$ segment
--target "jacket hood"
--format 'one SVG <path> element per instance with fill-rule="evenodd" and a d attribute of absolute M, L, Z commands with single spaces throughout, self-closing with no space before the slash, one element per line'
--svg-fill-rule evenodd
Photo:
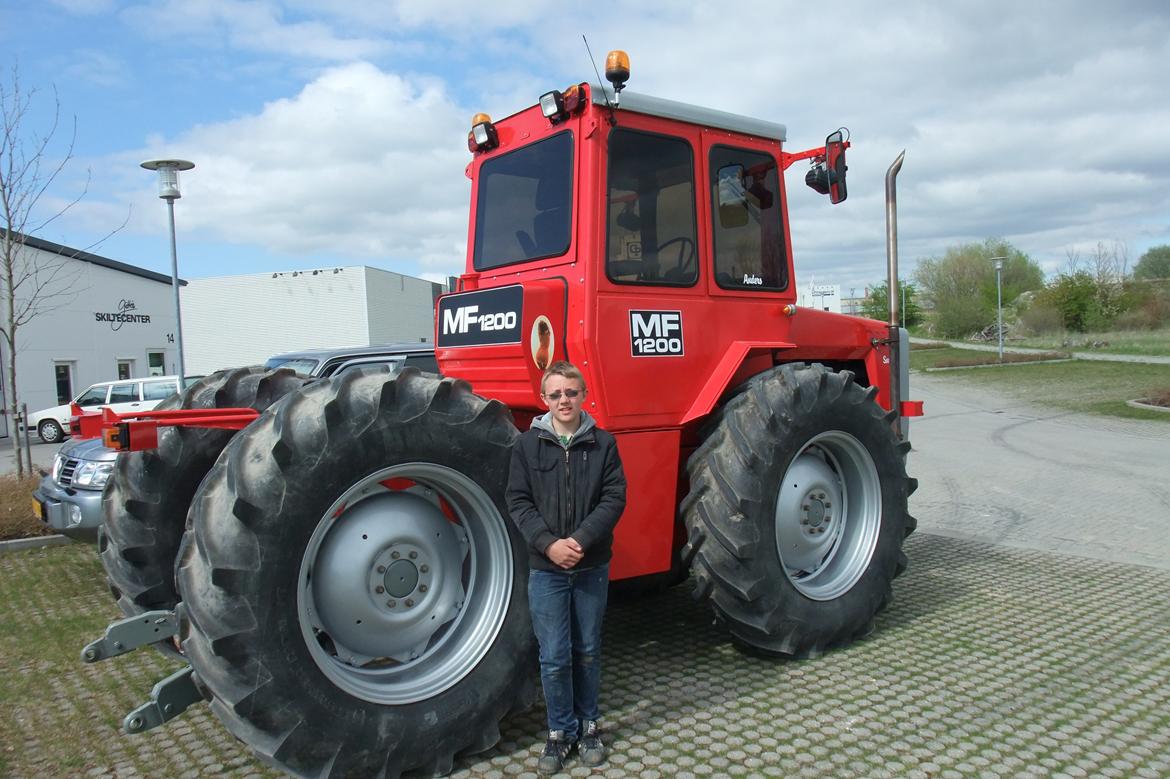
<path fill-rule="evenodd" d="M 552 424 L 553 412 L 549 411 L 542 415 L 535 417 L 532 421 L 530 428 L 550 432 L 555 438 L 557 434 Z M 584 410 L 581 411 L 581 423 L 578 429 L 573 436 L 574 441 L 597 426 L 592 417 Z"/>

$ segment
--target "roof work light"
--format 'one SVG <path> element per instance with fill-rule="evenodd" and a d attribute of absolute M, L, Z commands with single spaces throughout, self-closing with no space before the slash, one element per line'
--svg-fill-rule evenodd
<path fill-rule="evenodd" d="M 468 148 L 472 153 L 489 150 L 499 145 L 498 134 L 487 113 L 477 113 L 472 120 L 472 128 L 468 135 Z"/>
<path fill-rule="evenodd" d="M 584 106 L 585 102 L 585 84 L 577 84 L 569 87 L 563 92 L 555 90 L 546 93 L 541 96 L 539 101 L 542 113 L 551 123 L 555 124 L 563 120 Z"/>

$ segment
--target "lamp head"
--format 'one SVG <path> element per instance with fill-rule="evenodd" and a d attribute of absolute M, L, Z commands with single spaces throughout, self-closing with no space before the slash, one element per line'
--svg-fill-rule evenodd
<path fill-rule="evenodd" d="M 181 198 L 181 192 L 179 186 L 179 171 L 189 170 L 194 167 L 194 163 L 186 160 L 174 159 L 161 159 L 141 162 L 141 168 L 158 171 L 159 175 L 159 198 L 171 200 Z"/>

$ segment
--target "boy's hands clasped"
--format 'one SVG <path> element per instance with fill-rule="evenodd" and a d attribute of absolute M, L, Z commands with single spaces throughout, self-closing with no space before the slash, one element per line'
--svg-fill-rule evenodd
<path fill-rule="evenodd" d="M 575 566 L 582 558 L 584 554 L 584 550 L 576 540 L 570 537 L 557 540 L 547 548 L 545 554 L 554 564 L 563 569 L 569 569 Z"/>

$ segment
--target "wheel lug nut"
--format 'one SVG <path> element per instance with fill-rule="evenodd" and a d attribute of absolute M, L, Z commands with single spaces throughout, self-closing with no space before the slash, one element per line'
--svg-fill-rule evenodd
<path fill-rule="evenodd" d="M 419 591 L 423 593 L 427 592 L 428 590 L 428 586 L 424 584 L 423 584 L 419 586 Z"/>
<path fill-rule="evenodd" d="M 382 565 L 378 565 L 380 566 L 377 566 L 377 573 L 381 574 L 385 573 L 386 569 L 386 567 Z"/>
<path fill-rule="evenodd" d="M 415 559 L 419 556 L 418 555 L 416 551 L 411 551 L 409 554 L 409 558 L 411 559 Z"/>
<path fill-rule="evenodd" d="M 412 607 L 414 604 L 413 600 L 408 598 L 405 602 L 406 607 Z"/>
<path fill-rule="evenodd" d="M 391 608 L 392 608 L 396 607 L 397 603 L 395 599 L 391 599 L 387 601 L 387 606 Z"/>
<path fill-rule="evenodd" d="M 420 568 L 420 572 L 425 573 L 429 572 L 429 566 L 425 564 L 422 564 Z"/>
<path fill-rule="evenodd" d="M 400 553 L 397 551 L 393 551 L 391 555 L 392 559 L 397 559 L 400 557 Z"/>
<path fill-rule="evenodd" d="M 385 590 L 383 586 L 380 585 L 375 588 L 375 592 L 378 594 L 383 594 Z"/>

